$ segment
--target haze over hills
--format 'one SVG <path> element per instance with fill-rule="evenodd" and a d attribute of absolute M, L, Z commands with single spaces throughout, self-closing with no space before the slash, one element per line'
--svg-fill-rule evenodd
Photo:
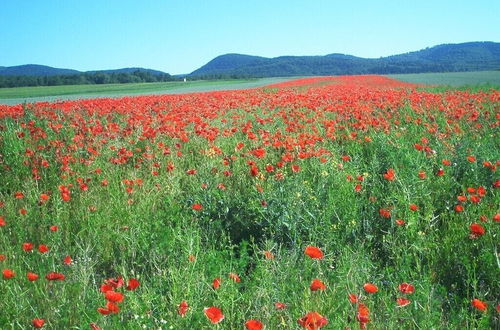
<path fill-rule="evenodd" d="M 269 58 L 239 54 L 227 54 L 216 57 L 205 65 L 191 73 L 190 76 L 197 77 L 261 77 L 307 75 L 372 74 L 414 73 L 427 72 L 448 72 L 494 70 L 500 70 L 500 43 L 492 42 L 470 42 L 458 44 L 443 44 L 413 52 L 374 59 L 342 54 L 330 54 L 323 56 L 284 56 Z"/>

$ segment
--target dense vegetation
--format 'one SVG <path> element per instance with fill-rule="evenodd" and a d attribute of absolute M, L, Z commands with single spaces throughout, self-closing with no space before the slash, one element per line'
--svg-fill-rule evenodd
<path fill-rule="evenodd" d="M 360 74 L 382 74 L 436 72 L 449 72 L 495 70 L 500 69 L 500 43 L 486 42 L 472 42 L 460 44 L 445 44 L 414 52 L 375 59 L 370 59 L 340 54 L 332 54 L 324 56 L 285 56 L 273 58 L 268 58 L 236 54 L 230 54 L 219 56 L 200 68 L 191 73 L 191 76 L 202 78 L 268 77 L 277 76 L 304 76 Z"/>
<path fill-rule="evenodd" d="M 132 72 L 90 72 L 70 74 L 52 75 L 0 75 L 0 88 L 7 87 L 38 86 L 80 85 L 87 84 L 111 84 L 155 82 L 167 82 L 181 79 L 173 77 L 167 73 L 152 73 L 148 71 L 137 70 Z"/>
<path fill-rule="evenodd" d="M 500 201 L 499 90 L 426 92 L 413 85 L 378 76 L 352 76 L 302 79 L 249 90 L 67 101 L 0 107 L 0 328 L 94 329 L 263 329 L 347 329 L 498 329 L 500 325 L 499 269 Z"/>

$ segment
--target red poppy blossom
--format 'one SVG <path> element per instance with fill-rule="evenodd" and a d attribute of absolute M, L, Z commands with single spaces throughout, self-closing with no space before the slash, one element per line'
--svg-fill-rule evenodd
<path fill-rule="evenodd" d="M 403 283 L 401 283 L 398 287 L 399 291 L 404 294 L 410 294 L 414 293 L 415 290 L 413 285 L 405 282 Z"/>
<path fill-rule="evenodd" d="M 213 290 L 214 289 L 219 289 L 221 282 L 221 278 L 215 278 L 212 283 Z"/>
<path fill-rule="evenodd" d="M 470 229 L 471 235 L 472 235 L 476 238 L 485 234 L 486 230 L 485 229 L 482 225 L 474 223 L 470 225 Z"/>
<path fill-rule="evenodd" d="M 2 254 L 0 254 L 0 262 L 3 261 L 5 261 L 7 259 L 6 255 Z"/>
<path fill-rule="evenodd" d="M 247 330 L 261 330 L 265 327 L 264 326 L 260 321 L 256 320 L 248 320 L 247 322 L 246 320 L 245 326 Z"/>
<path fill-rule="evenodd" d="M 178 314 L 182 317 L 184 317 L 187 312 L 189 308 L 189 306 L 185 300 L 184 300 L 179 304 L 178 309 Z"/>
<path fill-rule="evenodd" d="M 385 174 L 383 174 L 383 176 L 386 180 L 390 181 L 394 181 L 395 179 L 395 173 L 393 169 L 391 168 L 387 170 Z"/>
<path fill-rule="evenodd" d="M 409 207 L 411 211 L 416 211 L 420 208 L 415 204 L 410 204 Z"/>
<path fill-rule="evenodd" d="M 328 324 L 328 320 L 317 312 L 310 312 L 298 320 L 299 325 L 308 330 L 316 330 Z"/>
<path fill-rule="evenodd" d="M 54 225 L 50 227 L 50 231 L 55 232 L 57 232 L 59 228 L 58 226 Z"/>
<path fill-rule="evenodd" d="M 363 287 L 366 292 L 371 294 L 374 293 L 378 292 L 378 287 L 375 285 L 371 283 L 365 283 Z"/>
<path fill-rule="evenodd" d="M 63 261 L 64 264 L 67 265 L 71 265 L 72 261 L 73 261 L 71 257 L 70 256 L 66 256 Z"/>
<path fill-rule="evenodd" d="M 359 299 L 355 294 L 351 293 L 349 295 L 348 293 L 348 298 L 351 303 L 354 304 L 358 303 Z"/>
<path fill-rule="evenodd" d="M 320 280 L 318 279 L 314 279 L 311 284 L 310 286 L 310 290 L 313 291 L 324 290 L 326 289 L 326 285 Z"/>
<path fill-rule="evenodd" d="M 120 309 L 118 305 L 109 301 L 108 301 L 106 305 L 107 310 L 111 313 L 115 314 L 119 313 Z"/>
<path fill-rule="evenodd" d="M 275 304 L 275 308 L 278 310 L 282 310 L 287 308 L 287 305 L 283 303 L 279 302 L 276 302 Z"/>
<path fill-rule="evenodd" d="M 25 252 L 29 252 L 33 250 L 33 243 L 24 243 L 22 244 L 22 248 Z"/>
<path fill-rule="evenodd" d="M 44 326 L 45 322 L 43 319 L 38 319 L 36 318 L 32 320 L 32 324 L 34 328 L 42 328 Z"/>
<path fill-rule="evenodd" d="M 399 307 L 403 307 L 409 305 L 411 302 L 411 300 L 404 298 L 397 298 L 396 302 Z"/>
<path fill-rule="evenodd" d="M 14 277 L 15 277 L 15 273 L 10 269 L 4 269 L 2 272 L 4 280 L 5 279 L 10 279 Z"/>
<path fill-rule="evenodd" d="M 1 215 L 0 217 L 0 227 L 7 225 L 6 224 L 5 220 Z"/>
<path fill-rule="evenodd" d="M 105 294 L 105 299 L 111 302 L 115 303 L 119 303 L 123 301 L 124 297 L 124 296 L 122 293 L 113 291 L 106 291 Z"/>
<path fill-rule="evenodd" d="M 32 282 L 37 280 L 39 277 L 40 276 L 36 274 L 31 272 L 28 272 L 27 275 L 27 279 Z"/>
<path fill-rule="evenodd" d="M 237 283 L 241 282 L 241 280 L 239 276 L 235 273 L 229 273 L 229 278 L 233 280 L 233 281 Z"/>
<path fill-rule="evenodd" d="M 274 256 L 272 252 L 268 251 L 264 251 L 264 255 L 267 260 L 271 260 L 274 259 Z"/>
<path fill-rule="evenodd" d="M 41 253 L 46 253 L 50 250 L 49 249 L 46 245 L 42 244 L 41 243 L 38 247 L 38 251 Z"/>
<path fill-rule="evenodd" d="M 478 310 L 482 311 L 486 311 L 488 307 L 488 305 L 484 302 L 478 299 L 474 299 L 471 301 L 471 305 Z"/>
<path fill-rule="evenodd" d="M 322 259 L 324 255 L 322 251 L 318 248 L 313 246 L 307 246 L 304 252 L 306 255 L 313 259 Z"/>
<path fill-rule="evenodd" d="M 64 275 L 60 273 L 55 272 L 51 272 L 45 276 L 46 279 L 50 281 L 61 281 L 65 280 L 65 275 Z"/>
<path fill-rule="evenodd" d="M 467 160 L 472 163 L 476 161 L 476 158 L 473 156 L 471 155 L 467 157 Z"/>
<path fill-rule="evenodd" d="M 405 221 L 401 219 L 396 219 L 395 221 L 396 225 L 401 226 L 403 226 L 405 223 Z"/>
<path fill-rule="evenodd" d="M 137 289 L 138 286 L 139 288 L 140 283 L 137 279 L 133 278 L 131 278 L 130 280 L 129 278 L 128 284 L 126 288 L 126 290 L 131 291 L 133 291 Z"/>
<path fill-rule="evenodd" d="M 192 205 L 192 209 L 196 211 L 199 211 L 203 209 L 203 206 L 200 204 L 197 203 Z"/>
<path fill-rule="evenodd" d="M 206 316 L 210 321 L 211 323 L 216 324 L 220 322 L 224 319 L 224 316 L 222 312 L 219 308 L 215 307 L 209 307 L 204 309 L 204 312 Z"/>

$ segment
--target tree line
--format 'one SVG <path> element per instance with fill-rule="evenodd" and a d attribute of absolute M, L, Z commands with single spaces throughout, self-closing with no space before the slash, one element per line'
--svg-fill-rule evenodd
<path fill-rule="evenodd" d="M 76 85 L 85 84 L 113 84 L 134 83 L 157 82 L 163 82 L 179 80 L 179 78 L 176 78 L 167 73 L 161 74 L 155 74 L 145 71 L 140 71 L 139 70 L 132 72 L 122 72 L 118 73 L 114 72 L 89 72 L 76 74 L 64 75 L 38 76 L 28 76 L 24 75 L 20 76 L 4 76 L 0 75 L 0 88 L 13 87 L 40 86 Z"/>

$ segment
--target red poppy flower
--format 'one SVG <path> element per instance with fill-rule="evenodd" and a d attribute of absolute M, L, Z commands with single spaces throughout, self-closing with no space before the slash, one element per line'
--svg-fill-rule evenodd
<path fill-rule="evenodd" d="M 310 312 L 298 320 L 299 325 L 308 330 L 316 330 L 328 324 L 328 320 L 317 312 Z"/>
<path fill-rule="evenodd" d="M 272 252 L 268 251 L 264 251 L 264 255 L 266 259 L 270 260 L 274 259 L 274 256 Z"/>
<path fill-rule="evenodd" d="M 441 168 L 436 172 L 436 176 L 441 177 L 442 175 L 443 177 L 445 173 L 443 169 Z"/>
<path fill-rule="evenodd" d="M 126 290 L 133 291 L 137 289 L 137 286 L 138 288 L 140 284 L 138 280 L 134 278 L 130 278 L 132 279 L 129 279 L 128 284 L 126 288 Z"/>
<path fill-rule="evenodd" d="M 472 235 L 476 238 L 485 234 L 486 230 L 485 229 L 482 225 L 474 223 L 470 225 L 470 229 L 471 235 Z"/>
<path fill-rule="evenodd" d="M 400 292 L 404 293 L 405 294 L 410 294 L 414 293 L 415 290 L 413 285 L 405 282 L 403 283 L 401 283 L 398 288 Z"/>
<path fill-rule="evenodd" d="M 410 208 L 411 211 L 417 211 L 419 207 L 415 204 L 410 204 L 409 208 Z"/>
<path fill-rule="evenodd" d="M 119 313 L 120 309 L 118 305 L 109 301 L 108 301 L 106 305 L 107 310 L 111 313 L 115 314 Z"/>
<path fill-rule="evenodd" d="M 219 289 L 221 282 L 221 278 L 215 278 L 212 283 L 213 290 L 214 289 Z"/>
<path fill-rule="evenodd" d="M 476 161 L 476 158 L 473 156 L 471 155 L 467 157 L 467 160 L 472 163 Z"/>
<path fill-rule="evenodd" d="M 0 254 L 0 262 L 3 261 L 5 261 L 7 259 L 6 255 L 2 254 Z"/>
<path fill-rule="evenodd" d="M 496 222 L 500 222 L 500 213 L 498 213 L 493 216 L 493 220 Z"/>
<path fill-rule="evenodd" d="M 322 259 L 323 257 L 324 256 L 322 251 L 318 248 L 313 246 L 307 246 L 304 252 L 306 255 L 313 259 Z"/>
<path fill-rule="evenodd" d="M 22 199 L 24 198 L 24 194 L 21 192 L 16 192 L 14 195 L 15 198 L 18 199 Z"/>
<path fill-rule="evenodd" d="M 374 293 L 378 292 L 378 287 L 375 285 L 371 283 L 365 283 L 363 287 L 366 292 L 371 294 Z"/>
<path fill-rule="evenodd" d="M 370 322 L 369 315 L 369 310 L 367 306 L 361 303 L 359 304 L 358 305 L 358 312 L 356 317 L 357 319 L 359 323 L 360 321 L 360 326 L 361 328 L 365 328 L 366 327 L 366 323 Z"/>
<path fill-rule="evenodd" d="M 45 322 L 43 319 L 36 319 L 36 318 L 32 320 L 32 324 L 34 328 L 42 328 L 44 326 Z"/>
<path fill-rule="evenodd" d="M 200 204 L 197 203 L 192 205 L 192 209 L 196 211 L 199 211 L 203 209 L 203 206 Z"/>
<path fill-rule="evenodd" d="M 111 302 L 115 303 L 119 303 L 123 301 L 124 297 L 124 296 L 122 293 L 113 291 L 106 291 L 105 294 L 105 299 Z"/>
<path fill-rule="evenodd" d="M 66 256 L 63 261 L 63 263 L 67 265 L 71 265 L 72 261 L 73 261 L 71 257 L 70 256 Z"/>
<path fill-rule="evenodd" d="M 209 307 L 204 309 L 204 312 L 206 316 L 210 321 L 211 323 L 216 324 L 220 322 L 224 319 L 224 316 L 222 312 L 219 308 L 215 307 Z"/>
<path fill-rule="evenodd" d="M 348 298 L 351 303 L 354 304 L 358 303 L 359 299 L 358 298 L 355 294 L 351 293 L 349 295 L 348 293 Z"/>
<path fill-rule="evenodd" d="M 233 281 L 237 283 L 241 282 L 241 280 L 239 276 L 235 273 L 229 273 L 229 278 L 233 280 Z"/>
<path fill-rule="evenodd" d="M 7 225 L 6 224 L 5 220 L 1 215 L 0 217 L 0 227 Z"/>
<path fill-rule="evenodd" d="M 396 302 L 399 307 L 403 307 L 409 305 L 411 302 L 411 300 L 404 298 L 397 298 Z"/>
<path fill-rule="evenodd" d="M 394 181 L 395 179 L 395 173 L 393 169 L 391 168 L 387 170 L 385 174 L 383 174 L 383 176 L 386 180 L 390 181 Z"/>
<path fill-rule="evenodd" d="M 94 323 L 90 323 L 90 326 L 91 330 L 101 330 L 101 328 L 100 328 Z"/>
<path fill-rule="evenodd" d="M 276 302 L 275 304 L 275 308 L 278 310 L 286 309 L 287 307 L 287 305 L 283 303 L 279 302 Z"/>
<path fill-rule="evenodd" d="M 15 277 L 15 273 L 10 269 L 4 269 L 2 272 L 4 280 L 5 279 L 10 279 L 14 277 Z"/>
<path fill-rule="evenodd" d="M 50 230 L 53 232 L 57 232 L 59 228 L 57 227 L 59 226 L 54 225 L 50 227 Z"/>
<path fill-rule="evenodd" d="M 36 281 L 39 277 L 40 276 L 34 273 L 28 272 L 27 275 L 27 279 L 30 281 Z"/>
<path fill-rule="evenodd" d="M 41 243 L 38 247 L 38 251 L 41 253 L 46 253 L 50 250 L 49 249 L 46 245 L 42 244 Z"/>
<path fill-rule="evenodd" d="M 418 175 L 420 179 L 424 179 L 426 178 L 426 174 L 425 171 L 421 171 L 423 170 L 419 171 Z"/>
<path fill-rule="evenodd" d="M 262 323 L 260 321 L 256 320 L 248 320 L 245 324 L 246 329 L 249 330 L 262 330 L 264 327 Z"/>
<path fill-rule="evenodd" d="M 22 244 L 22 248 L 25 252 L 29 252 L 33 250 L 33 243 L 24 243 Z"/>
<path fill-rule="evenodd" d="M 45 278 L 50 281 L 54 281 L 58 280 L 61 281 L 65 280 L 65 275 L 64 275 L 60 273 L 52 272 L 48 274 L 47 274 Z"/>
<path fill-rule="evenodd" d="M 326 285 L 320 280 L 318 279 L 314 279 L 311 284 L 310 286 L 310 290 L 313 291 L 324 290 L 326 289 Z"/>
<path fill-rule="evenodd" d="M 105 315 L 107 315 L 111 313 L 111 311 L 109 309 L 100 307 L 98 308 L 97 309 L 97 310 L 100 314 Z"/>
<path fill-rule="evenodd" d="M 471 305 L 475 308 L 481 311 L 486 311 L 488 307 L 486 303 L 478 299 L 474 299 L 471 301 Z"/>
<path fill-rule="evenodd" d="M 396 225 L 401 226 L 403 226 L 405 223 L 405 221 L 401 219 L 396 219 L 395 221 Z"/>
<path fill-rule="evenodd" d="M 185 300 L 184 300 L 179 304 L 178 309 L 178 314 L 182 317 L 184 317 L 187 312 L 189 308 L 189 306 Z"/>
<path fill-rule="evenodd" d="M 292 172 L 296 173 L 300 171 L 300 166 L 295 164 L 291 165 L 291 168 Z"/>
<path fill-rule="evenodd" d="M 459 213 L 464 211 L 464 207 L 461 205 L 456 205 L 454 209 L 455 209 L 455 212 Z"/>

